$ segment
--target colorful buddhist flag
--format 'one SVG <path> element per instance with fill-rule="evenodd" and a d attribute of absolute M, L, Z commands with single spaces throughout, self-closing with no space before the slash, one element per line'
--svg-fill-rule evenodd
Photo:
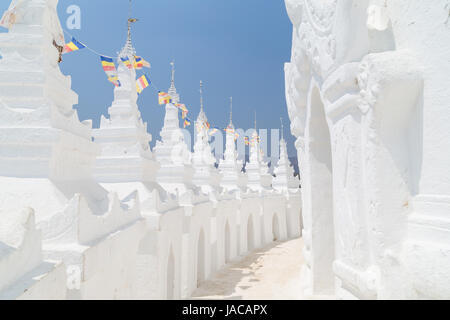
<path fill-rule="evenodd" d="M 168 93 L 163 92 L 159 92 L 158 96 L 159 100 L 159 104 L 162 105 L 171 103 L 171 98 Z"/>
<path fill-rule="evenodd" d="M 76 40 L 75 38 L 72 38 L 72 41 L 66 44 L 63 50 L 63 53 L 67 53 L 79 50 L 85 48 L 85 45 L 84 45 Z"/>
<path fill-rule="evenodd" d="M 210 130 L 209 134 L 212 135 L 213 135 L 218 132 L 218 129 L 216 128 L 212 128 L 214 129 Z"/>
<path fill-rule="evenodd" d="M 188 113 L 188 109 L 186 108 L 185 104 L 181 104 L 178 103 L 174 105 L 179 108 L 182 112 L 182 119 L 185 119 L 186 118 Z"/>
<path fill-rule="evenodd" d="M 230 124 L 225 130 L 225 132 L 232 134 L 236 131 L 234 129 Z"/>
<path fill-rule="evenodd" d="M 128 69 L 132 69 L 133 68 L 129 58 L 127 57 L 123 58 L 123 57 L 120 58 L 121 60 Z"/>
<path fill-rule="evenodd" d="M 235 141 L 239 138 L 239 134 L 237 133 L 235 133 Z"/>
<path fill-rule="evenodd" d="M 178 103 L 174 105 L 176 106 L 182 110 L 182 111 L 187 112 L 188 112 L 188 110 L 185 105 L 186 104 L 181 104 Z"/>
<path fill-rule="evenodd" d="M 146 61 L 141 57 L 139 56 L 135 56 L 135 59 L 134 68 L 138 70 L 142 69 L 144 67 L 150 68 L 150 63 Z"/>
<path fill-rule="evenodd" d="M 250 145 L 249 137 L 245 136 L 247 137 L 244 137 L 245 146 L 246 145 Z"/>
<path fill-rule="evenodd" d="M 108 77 L 108 81 L 109 81 L 115 85 L 116 87 L 120 87 L 121 85 L 120 80 L 119 82 L 118 77 L 117 75 L 113 75 L 113 76 Z"/>
<path fill-rule="evenodd" d="M 120 87 L 121 85 L 120 81 L 118 79 L 118 75 L 117 70 L 115 66 L 113 58 L 106 57 L 102 56 L 100 56 L 102 66 L 107 76 L 108 80 L 109 81 L 115 85 L 116 87 Z"/>
<path fill-rule="evenodd" d="M 151 82 L 149 78 L 145 75 L 144 75 L 137 79 L 136 83 L 137 93 L 140 94 L 141 94 L 141 92 L 151 84 Z"/>
<path fill-rule="evenodd" d="M 207 129 L 211 129 L 209 128 L 211 127 L 209 122 L 205 121 L 205 126 Z"/>
<path fill-rule="evenodd" d="M 115 72 L 116 70 L 116 69 L 113 58 L 105 57 L 104 56 L 100 56 L 101 61 L 104 71 L 108 73 L 109 72 Z"/>
<path fill-rule="evenodd" d="M 185 127 L 190 126 L 191 122 L 187 119 L 185 119 L 184 122 L 184 128 L 187 128 Z"/>

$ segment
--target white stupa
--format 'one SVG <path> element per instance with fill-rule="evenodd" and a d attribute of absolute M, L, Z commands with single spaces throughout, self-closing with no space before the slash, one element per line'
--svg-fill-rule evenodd
<path fill-rule="evenodd" d="M 193 181 L 194 185 L 201 188 L 206 193 L 210 192 L 220 184 L 220 176 L 218 171 L 215 166 L 216 160 L 212 153 L 209 141 L 209 132 L 208 120 L 204 111 L 203 98 L 203 84 L 200 80 L 200 112 L 195 123 L 195 127 L 196 139 L 194 147 L 193 159 L 194 174 Z"/>
<path fill-rule="evenodd" d="M 220 160 L 219 167 L 220 173 L 222 174 L 222 178 L 220 184 L 226 191 L 240 190 L 240 187 L 244 186 L 246 182 L 246 175 L 242 173 L 243 162 L 238 160 L 238 154 L 236 149 L 235 128 L 232 121 L 232 98 L 230 98 L 230 121 L 226 131 L 226 147 L 224 157 L 225 158 Z"/>
<path fill-rule="evenodd" d="M 260 142 L 258 132 L 257 133 L 256 114 L 255 117 L 255 129 L 253 133 L 251 138 L 250 149 L 250 157 L 249 161 L 246 166 L 246 171 L 248 180 L 247 185 L 252 191 L 262 191 L 262 190 L 270 187 L 272 181 L 272 177 L 269 172 L 269 168 L 267 164 L 264 160 L 264 154 L 260 146 Z"/>
<path fill-rule="evenodd" d="M 130 190 L 128 195 L 123 201 L 94 181 L 92 177 L 95 160 L 101 149 L 92 140 L 92 121 L 81 122 L 72 106 L 78 103 L 78 96 L 71 88 L 71 77 L 62 75 L 59 65 L 64 44 L 63 32 L 57 14 L 57 0 L 26 0 L 16 7 L 14 23 L 7 33 L 0 34 L 0 137 L 0 217 L 7 213 L 28 211 L 17 222 L 29 220 L 24 226 L 32 238 L 17 236 L 27 241 L 42 241 L 42 256 L 46 259 L 64 262 L 65 266 L 69 268 L 74 265 L 78 267 L 85 263 L 86 245 L 139 220 L 140 216 L 137 194 Z M 32 267 L 39 262 L 34 254 L 41 254 L 35 247 L 32 251 L 27 249 L 23 264 Z M 11 271 L 0 265 L 1 273 L 13 274 L 20 264 L 11 264 Z M 32 222 L 35 217 L 39 236 L 34 236 Z M 0 229 L 9 227 L 1 222 Z M 17 253 L 22 250 L 20 246 L 16 246 Z M 82 270 L 79 277 L 86 277 Z"/>
<path fill-rule="evenodd" d="M 298 189 L 300 184 L 299 179 L 294 176 L 294 170 L 292 166 L 289 161 L 287 153 L 287 147 L 285 139 L 284 141 L 283 129 L 284 129 L 282 124 L 282 137 L 280 141 L 280 157 L 275 167 L 274 171 L 275 177 L 273 178 L 272 185 L 274 189 L 280 192 L 286 192 L 292 189 Z"/>
<path fill-rule="evenodd" d="M 57 1 L 26 1 L 16 8 L 15 21 L 7 33 L 0 33 L 0 49 L 1 53 L 0 66 L 0 147 L 2 151 L 0 158 L 0 176 L 48 178 L 60 180 L 79 179 L 89 176 L 90 165 L 95 157 L 96 149 L 91 140 L 91 121 L 80 122 L 76 112 L 71 106 L 78 103 L 78 95 L 71 90 L 71 78 L 62 74 L 59 67 L 64 40 L 63 32 L 56 11 Z M 64 157 L 64 161 L 58 160 Z"/>
<path fill-rule="evenodd" d="M 192 186 L 192 182 L 193 170 L 191 164 L 191 154 L 185 141 L 183 133 L 179 125 L 179 109 L 173 104 L 181 102 L 175 86 L 175 66 L 172 61 L 172 70 L 171 85 L 168 92 L 172 99 L 171 103 L 166 104 L 165 108 L 166 112 L 165 114 L 164 125 L 160 133 L 161 141 L 157 141 L 154 151 L 157 161 L 161 164 L 157 174 L 157 180 L 162 187 L 167 191 L 171 193 L 183 193 Z"/>
<path fill-rule="evenodd" d="M 95 171 L 95 175 L 98 180 L 102 182 L 149 181 L 154 181 L 155 176 L 158 166 L 154 158 L 149 144 L 152 137 L 147 131 L 147 123 L 143 122 L 137 103 L 138 96 L 136 89 L 136 72 L 134 68 L 130 69 L 123 64 L 120 58 L 128 58 L 133 66 L 136 53 L 131 40 L 130 23 L 129 21 L 128 37 L 125 45 L 119 54 L 118 61 L 118 75 L 121 86 L 114 88 L 114 100 L 111 107 L 108 110 L 109 118 L 101 117 L 100 128 L 94 131 L 93 135 L 96 143 L 100 144 L 102 148 L 101 156 L 97 159 Z"/>

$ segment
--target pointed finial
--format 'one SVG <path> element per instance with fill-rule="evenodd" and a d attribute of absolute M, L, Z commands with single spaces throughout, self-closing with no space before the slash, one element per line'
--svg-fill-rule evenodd
<path fill-rule="evenodd" d="M 131 23 L 133 23 L 132 16 L 131 18 L 132 10 L 132 0 L 129 0 L 129 6 L 128 23 L 128 41 L 131 41 Z"/>
<path fill-rule="evenodd" d="M 180 97 L 178 93 L 177 92 L 175 85 L 175 63 L 173 60 L 171 63 L 170 61 L 171 69 L 171 84 L 169 90 L 168 88 L 168 92 L 171 98 L 172 98 L 172 102 L 176 104 L 177 103 L 179 103 L 180 99 Z"/>
<path fill-rule="evenodd" d="M 280 120 L 281 124 L 281 139 L 284 140 L 284 130 L 283 119 L 281 116 Z"/>
<path fill-rule="evenodd" d="M 234 98 L 230 97 L 230 125 L 232 125 L 232 121 L 233 109 L 233 99 Z"/>
<path fill-rule="evenodd" d="M 171 81 L 171 85 L 173 85 L 174 87 L 175 77 L 175 63 L 173 60 L 170 64 L 172 67 Z"/>
<path fill-rule="evenodd" d="M 200 102 L 201 112 L 203 112 L 203 83 L 201 79 L 200 81 Z"/>
<path fill-rule="evenodd" d="M 131 35 L 131 24 L 136 22 L 139 20 L 131 17 L 132 11 L 132 2 L 133 1 L 129 0 L 129 13 L 127 22 L 128 24 L 128 28 L 127 39 L 125 47 L 122 50 L 120 54 L 122 56 L 133 56 L 137 53 L 136 52 L 132 44 Z"/>

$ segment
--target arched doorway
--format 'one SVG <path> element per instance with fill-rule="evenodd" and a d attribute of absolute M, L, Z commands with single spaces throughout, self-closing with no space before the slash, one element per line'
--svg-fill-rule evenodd
<path fill-rule="evenodd" d="M 273 215 L 272 224 L 272 229 L 273 241 L 277 241 L 280 240 L 280 227 L 277 214 L 276 213 Z"/>
<path fill-rule="evenodd" d="M 247 250 L 249 251 L 253 251 L 255 246 L 254 241 L 254 227 L 253 222 L 252 215 L 249 215 L 248 219 L 247 228 Z"/>
<path fill-rule="evenodd" d="M 224 239 L 225 241 L 224 246 L 225 246 L 224 250 L 225 256 L 225 262 L 226 264 L 230 262 L 231 258 L 231 251 L 230 253 L 231 245 L 231 235 L 230 226 L 228 220 L 227 221 L 225 227 L 225 235 Z"/>
<path fill-rule="evenodd" d="M 169 253 L 169 255 L 167 267 L 167 300 L 172 300 L 176 297 L 174 297 L 175 289 L 175 260 L 172 247 L 171 246 Z"/>
<path fill-rule="evenodd" d="M 205 238 L 203 229 L 202 228 L 199 234 L 197 250 L 197 287 L 199 287 L 200 283 L 205 280 Z"/>
<path fill-rule="evenodd" d="M 309 182 L 310 187 L 309 194 L 311 221 L 312 246 L 313 282 L 313 287 L 314 293 L 322 293 L 326 294 L 334 292 L 334 277 L 332 266 L 334 259 L 334 229 L 333 206 L 332 151 L 331 147 L 330 134 L 323 103 L 318 89 L 314 88 L 311 94 L 310 101 L 310 111 L 307 134 L 309 135 L 308 140 L 307 153 L 310 171 Z"/>

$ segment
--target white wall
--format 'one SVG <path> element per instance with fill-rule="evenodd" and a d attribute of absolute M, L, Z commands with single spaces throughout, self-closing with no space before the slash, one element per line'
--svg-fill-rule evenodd
<path fill-rule="evenodd" d="M 448 31 L 448 2 L 439 0 L 425 1 L 336 0 L 321 4 L 304 0 L 286 0 L 286 6 L 293 25 L 292 61 L 286 64 L 286 96 L 292 132 L 297 138 L 296 145 L 302 177 L 303 212 L 306 273 L 309 294 L 332 293 L 343 299 L 406 298 L 448 298 L 450 228 L 445 222 L 450 211 L 448 165 L 450 158 L 448 121 L 450 116 L 448 82 L 450 35 Z"/>

